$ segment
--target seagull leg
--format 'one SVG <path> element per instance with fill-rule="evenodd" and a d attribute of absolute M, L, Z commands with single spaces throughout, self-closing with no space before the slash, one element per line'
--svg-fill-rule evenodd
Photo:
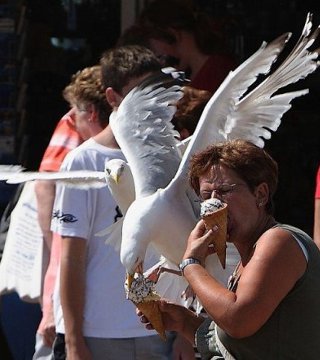
<path fill-rule="evenodd" d="M 193 290 L 189 284 L 184 292 L 181 294 L 181 298 L 185 299 L 183 300 L 187 300 L 191 298 L 192 298 L 192 303 L 193 303 L 196 297 L 196 296 Z"/>
<path fill-rule="evenodd" d="M 181 272 L 180 270 L 176 270 L 164 267 L 160 265 L 158 266 L 160 267 L 155 268 L 148 276 L 147 278 L 155 283 L 157 283 L 161 274 L 161 273 L 166 272 L 171 273 L 175 275 L 182 276 Z"/>
<path fill-rule="evenodd" d="M 143 262 L 139 263 L 135 270 L 136 273 L 143 274 L 143 263 L 141 263 Z"/>

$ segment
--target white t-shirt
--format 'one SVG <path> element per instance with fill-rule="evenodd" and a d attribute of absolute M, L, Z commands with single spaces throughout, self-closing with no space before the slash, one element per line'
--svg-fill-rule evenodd
<path fill-rule="evenodd" d="M 105 237 L 95 235 L 116 221 L 119 217 L 116 204 L 109 191 L 108 187 L 84 189 L 67 187 L 57 183 L 56 196 L 52 224 L 52 230 L 64 236 L 79 237 L 86 239 L 88 248 L 86 279 L 86 287 L 84 316 L 83 335 L 88 337 L 115 338 L 137 337 L 154 335 L 155 331 L 149 331 L 140 323 L 133 304 L 126 299 L 124 290 L 125 270 L 120 261 L 120 254 L 113 246 L 105 244 Z M 97 143 L 93 139 L 89 139 L 67 155 L 61 166 L 61 170 L 78 170 L 82 169 L 104 171 L 105 161 L 114 158 L 124 159 L 124 156 L 120 150 L 108 148 Z M 58 275 L 54 298 L 55 315 L 57 332 L 64 333 L 64 328 L 61 305 L 59 299 L 59 277 Z"/>

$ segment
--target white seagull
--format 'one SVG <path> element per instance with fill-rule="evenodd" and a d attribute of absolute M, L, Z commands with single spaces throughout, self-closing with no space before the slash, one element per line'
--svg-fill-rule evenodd
<path fill-rule="evenodd" d="M 199 200 L 188 184 L 187 176 L 189 160 L 193 154 L 202 150 L 210 144 L 236 138 L 246 139 L 261 147 L 279 127 L 283 114 L 290 109 L 292 99 L 309 93 L 307 89 L 279 94 L 275 94 L 279 89 L 303 79 L 319 67 L 318 52 L 309 50 L 319 33 L 319 28 L 312 33 L 312 15 L 308 14 L 301 36 L 291 52 L 277 69 L 269 74 L 272 66 L 292 34 L 286 33 L 267 45 L 264 41 L 259 50 L 249 58 L 234 71 L 229 74 L 205 107 L 195 131 L 182 157 L 177 145 L 176 135 L 170 121 L 175 110 L 172 104 L 178 100 L 182 93 L 179 85 L 166 84 L 161 87 L 161 76 L 155 84 L 153 80 L 132 90 L 121 103 L 117 112 L 112 114 L 110 123 L 116 138 L 131 168 L 134 181 L 135 199 L 128 208 L 124 219 L 122 231 L 121 258 L 128 274 L 132 275 L 137 271 L 142 271 L 147 247 L 150 243 L 170 262 L 176 266 L 180 263 L 188 236 L 199 217 Z M 88 186 L 92 186 L 90 182 L 93 178 L 105 186 L 105 172 L 86 173 L 83 171 L 77 174 L 73 172 L 64 173 L 21 173 L 15 176 L 11 175 L 0 176 L 3 181 L 8 176 L 8 182 L 15 183 L 38 179 L 64 180 L 68 176 L 70 182 L 76 174 L 77 180 Z M 210 270 L 225 283 L 229 270 L 223 271 L 216 256 L 212 254 L 207 260 Z M 232 268 L 232 243 L 227 248 L 227 267 Z M 265 75 L 265 80 L 258 85 L 254 86 L 259 75 Z"/>
<path fill-rule="evenodd" d="M 183 305 L 190 305 L 191 300 L 181 296 L 182 291 L 186 289 L 188 285 L 184 278 L 171 275 L 170 270 L 176 267 L 157 252 L 151 241 L 147 248 L 144 260 L 144 265 L 147 270 L 145 276 L 152 276 L 151 273 L 155 272 L 157 280 L 155 287 L 158 294 L 167 299 Z M 135 196 L 134 182 L 131 170 L 127 162 L 121 159 L 112 159 L 106 163 L 105 170 L 107 183 L 110 191 L 119 206 L 121 211 L 125 217 L 127 210 L 134 200 Z M 120 220 L 98 233 L 99 236 L 106 236 L 106 243 L 113 245 L 117 251 L 120 250 L 121 244 L 123 217 Z M 159 267 L 166 270 L 159 279 L 157 273 Z"/>
<path fill-rule="evenodd" d="M 300 38 L 291 52 L 278 68 L 268 76 L 271 68 L 290 37 L 290 33 L 284 34 L 269 44 L 263 43 L 259 50 L 249 58 L 234 71 L 230 73 L 209 101 L 202 114 L 196 129 L 181 160 L 174 145 L 175 139 L 170 121 L 174 110 L 172 104 L 175 97 L 174 93 L 181 91 L 175 86 L 167 88 L 150 83 L 146 86 L 137 86 L 124 99 L 116 112 L 111 114 L 110 123 L 114 134 L 129 164 L 133 174 L 136 198 L 128 209 L 123 222 L 121 252 L 121 260 L 126 268 L 130 280 L 135 272 L 142 272 L 147 247 L 151 242 L 156 250 L 172 263 L 178 266 L 185 250 L 187 238 L 199 218 L 199 200 L 189 186 L 187 176 L 189 160 L 193 154 L 202 150 L 210 144 L 236 138 L 246 139 L 261 147 L 265 146 L 263 140 L 271 138 L 271 131 L 275 132 L 281 123 L 281 117 L 291 107 L 290 103 L 294 98 L 307 94 L 308 89 L 273 95 L 276 91 L 305 77 L 316 70 L 318 66 L 318 52 L 309 50 L 318 35 L 319 29 L 310 34 L 312 25 L 309 13 Z M 212 255 L 206 260 L 209 271 L 219 278 L 224 284 L 238 256 L 230 243 L 227 250 L 227 270 L 222 270 L 216 255 Z M 259 75 L 267 75 L 266 79 L 257 86 L 253 87 Z"/>

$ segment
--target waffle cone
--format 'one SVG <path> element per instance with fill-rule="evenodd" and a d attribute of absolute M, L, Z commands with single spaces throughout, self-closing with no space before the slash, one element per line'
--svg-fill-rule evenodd
<path fill-rule="evenodd" d="M 202 217 L 203 221 L 204 220 L 206 228 L 209 230 L 216 226 L 218 227 L 214 243 L 217 255 L 224 270 L 225 269 L 226 263 L 226 247 L 227 225 L 227 207 L 226 203 L 224 207 L 208 215 Z"/>
<path fill-rule="evenodd" d="M 144 301 L 139 303 L 135 303 L 136 307 L 143 313 L 152 325 L 155 330 L 159 333 L 160 337 L 164 340 L 166 340 L 166 336 L 161 312 L 159 308 L 159 301 L 155 300 L 151 300 L 149 301 Z"/>

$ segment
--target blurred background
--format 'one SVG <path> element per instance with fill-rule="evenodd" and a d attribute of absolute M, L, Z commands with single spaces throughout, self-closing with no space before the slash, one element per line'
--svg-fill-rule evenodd
<path fill-rule="evenodd" d="M 113 46 L 123 31 L 133 24 L 141 10 L 148 2 L 140 0 L 46 0 L 2 1 L 0 6 L 0 164 L 21 164 L 29 170 L 37 169 L 53 130 L 61 115 L 65 113 L 68 105 L 62 98 L 61 91 L 68 84 L 71 75 L 80 69 L 97 63 L 103 51 Z M 280 181 L 276 199 L 276 216 L 279 221 L 295 225 L 312 234 L 313 218 L 313 202 L 316 170 L 320 159 L 320 70 L 304 81 L 291 87 L 295 89 L 309 87 L 310 95 L 294 100 L 292 109 L 284 116 L 282 124 L 276 135 L 266 143 L 266 148 L 280 164 Z M 254 0 L 189 0 L 194 6 L 212 16 L 212 22 L 218 34 L 239 64 L 259 48 L 263 41 L 270 41 L 285 32 L 293 32 L 293 37 L 288 46 L 294 44 L 301 32 L 308 10 L 314 14 L 314 25 L 320 24 L 320 5 L 308 0 L 262 0 L 258 2 Z M 1 184 L 0 193 L 0 210 L 4 208 L 12 192 L 12 186 Z"/>

